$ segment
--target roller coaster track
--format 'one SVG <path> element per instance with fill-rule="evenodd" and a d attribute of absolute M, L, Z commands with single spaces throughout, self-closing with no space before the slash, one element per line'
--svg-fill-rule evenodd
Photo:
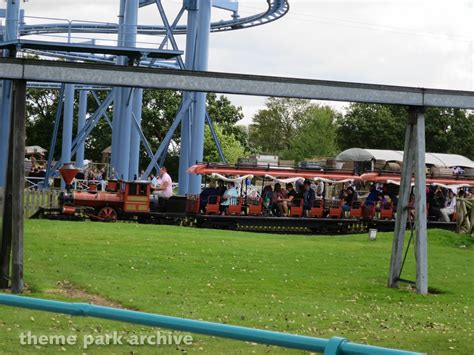
<path fill-rule="evenodd" d="M 211 23 L 211 32 L 221 32 L 254 27 L 266 24 L 276 20 L 287 14 L 289 10 L 289 4 L 288 0 L 267 0 L 267 11 L 244 17 L 235 17 L 230 20 L 223 20 Z M 64 33 L 102 33 L 104 34 L 117 33 L 118 27 L 117 23 L 92 23 L 69 21 L 63 23 L 33 24 L 23 24 L 20 29 L 21 36 L 30 35 L 38 35 Z M 164 35 L 167 29 L 162 25 L 138 25 L 138 33 L 146 35 Z M 187 29 L 185 25 L 178 25 L 174 30 L 174 34 L 185 34 Z M 151 5 L 155 3 L 155 0 L 141 0 L 140 7 Z"/>

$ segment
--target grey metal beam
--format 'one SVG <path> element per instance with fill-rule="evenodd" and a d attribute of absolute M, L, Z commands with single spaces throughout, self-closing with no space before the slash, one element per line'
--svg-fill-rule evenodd
<path fill-rule="evenodd" d="M 41 61 L 25 59 L 0 59 L 0 78 L 7 79 L 19 79 L 31 81 L 56 82 L 67 82 L 81 84 L 170 89 L 179 90 L 236 94 L 260 96 L 290 97 L 326 100 L 421 106 L 447 107 L 469 109 L 474 109 L 474 91 L 457 91 L 356 83 L 287 78 L 224 73 L 158 69 L 135 67 L 121 67 L 113 65 L 76 63 L 53 61 Z"/>

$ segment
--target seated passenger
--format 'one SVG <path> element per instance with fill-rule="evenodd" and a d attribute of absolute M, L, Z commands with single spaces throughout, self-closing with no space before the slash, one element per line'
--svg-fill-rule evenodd
<path fill-rule="evenodd" d="M 308 215 L 308 213 L 311 209 L 313 205 L 313 203 L 315 199 L 315 191 L 311 188 L 311 184 L 309 180 L 304 181 L 303 201 L 303 211 L 304 215 Z"/>
<path fill-rule="evenodd" d="M 285 187 L 287 192 L 286 197 L 283 201 L 282 208 L 283 206 L 283 215 L 286 216 L 288 215 L 289 207 L 291 207 L 292 203 L 292 202 L 298 195 L 296 191 L 291 183 L 287 183 Z"/>
<path fill-rule="evenodd" d="M 225 191 L 226 191 L 226 187 L 224 185 L 224 181 L 220 179 L 219 179 L 217 183 L 218 183 L 217 190 L 217 194 L 220 196 L 224 195 Z"/>
<path fill-rule="evenodd" d="M 441 213 L 441 209 L 445 207 L 446 198 L 443 192 L 443 189 L 439 186 L 438 185 L 434 191 L 430 191 L 429 200 L 428 198 L 429 208 L 429 216 L 433 216 L 438 220 L 442 219 Z"/>
<path fill-rule="evenodd" d="M 379 195 L 379 193 L 374 184 L 372 184 L 370 190 L 369 194 L 366 199 L 365 204 L 367 206 L 374 205 L 377 203 Z"/>
<path fill-rule="evenodd" d="M 276 216 L 281 216 L 283 209 L 283 201 L 285 197 L 285 195 L 279 183 L 275 183 L 274 189 L 272 197 L 272 203 L 271 207 L 272 213 Z"/>
<path fill-rule="evenodd" d="M 153 193 L 153 204 L 157 209 L 158 205 L 158 198 L 169 199 L 173 195 L 172 180 L 170 176 L 167 172 L 167 168 L 164 166 L 160 168 L 160 176 L 157 180 L 157 187 L 152 187 Z"/>
<path fill-rule="evenodd" d="M 450 222 L 450 216 L 456 212 L 456 195 L 453 190 L 449 190 L 448 194 L 448 198 L 445 204 L 445 207 L 440 210 L 441 214 L 442 221 L 445 222 Z"/>
<path fill-rule="evenodd" d="M 262 197 L 262 201 L 264 212 L 268 214 L 270 210 L 272 202 L 273 193 L 272 188 L 270 185 L 268 185 L 264 187 L 261 197 Z"/>
<path fill-rule="evenodd" d="M 227 183 L 227 188 L 222 196 L 222 200 L 220 208 L 222 215 L 224 215 L 225 209 L 230 205 L 234 205 L 238 204 L 238 192 L 236 188 L 235 187 L 235 183 L 231 181 Z"/>
<path fill-rule="evenodd" d="M 352 204 L 353 201 L 356 201 L 357 198 L 356 198 L 354 190 L 352 186 L 350 186 L 345 190 L 344 203 L 342 207 L 343 211 L 346 212 L 350 211 Z"/>
<path fill-rule="evenodd" d="M 207 188 L 206 188 L 201 192 L 200 197 L 200 208 L 201 210 L 205 210 L 205 208 L 208 202 L 208 198 L 211 196 L 215 196 L 219 195 L 217 188 L 216 190 L 216 185 L 214 181 L 210 181 Z"/>

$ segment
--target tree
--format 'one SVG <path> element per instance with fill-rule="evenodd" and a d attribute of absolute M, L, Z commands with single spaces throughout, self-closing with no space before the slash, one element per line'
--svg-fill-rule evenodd
<path fill-rule="evenodd" d="M 338 120 L 337 140 L 342 150 L 354 147 L 365 148 L 403 150 L 404 144 L 405 129 L 408 116 L 408 109 L 402 106 L 352 103 L 346 114 Z M 473 114 L 464 110 L 444 108 L 427 108 L 425 113 L 426 139 L 426 152 L 461 154 L 473 159 L 474 155 L 474 118 Z"/>
<path fill-rule="evenodd" d="M 245 150 L 241 143 L 239 142 L 233 134 L 225 134 L 223 128 L 218 125 L 214 125 L 215 131 L 220 143 L 225 157 L 228 162 L 234 164 L 240 158 L 245 155 Z M 221 161 L 214 141 L 208 125 L 205 128 L 204 153 L 204 161 L 211 162 L 216 162 Z"/>
<path fill-rule="evenodd" d="M 300 129 L 304 119 L 304 113 L 311 105 L 309 100 L 282 98 L 268 98 L 265 103 L 266 108 L 258 111 L 253 119 L 253 123 L 250 128 L 250 146 L 261 152 L 273 154 L 277 154 L 291 149 L 291 141 L 297 131 Z"/>
<path fill-rule="evenodd" d="M 336 114 L 333 109 L 327 106 L 317 106 L 313 105 L 306 110 L 304 117 L 302 127 L 294 136 L 291 140 L 291 149 L 286 152 L 282 157 L 298 161 L 317 156 L 330 156 L 337 153 L 335 118 Z"/>
<path fill-rule="evenodd" d="M 364 148 L 402 150 L 404 145 L 404 132 L 407 113 L 406 108 L 386 105 L 362 104 L 351 104 L 346 114 L 338 120 L 337 140 L 340 147 L 343 150 L 354 147 Z"/>
<path fill-rule="evenodd" d="M 336 149 L 335 139 L 336 131 L 335 121 L 337 114 L 334 110 L 327 106 L 320 106 L 313 104 L 308 100 L 271 98 L 266 101 L 266 108 L 258 112 L 254 118 L 254 124 L 250 126 L 250 146 L 258 151 L 278 155 L 286 159 L 301 160 L 320 155 L 329 155 L 335 153 Z"/>

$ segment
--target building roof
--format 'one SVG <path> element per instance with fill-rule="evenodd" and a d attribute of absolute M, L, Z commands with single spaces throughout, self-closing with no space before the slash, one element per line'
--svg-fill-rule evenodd
<path fill-rule="evenodd" d="M 340 153 L 336 158 L 336 160 L 343 161 L 369 161 L 373 159 L 377 160 L 403 162 L 403 152 L 404 151 L 371 149 L 351 148 Z M 464 156 L 456 154 L 432 153 L 426 153 L 425 158 L 426 165 L 433 165 L 439 167 L 454 167 L 456 166 L 470 168 L 474 168 L 474 162 L 468 158 Z"/>
<path fill-rule="evenodd" d="M 47 150 L 37 145 L 33 145 L 35 146 L 25 146 L 25 155 L 40 154 L 44 154 L 48 151 Z"/>

